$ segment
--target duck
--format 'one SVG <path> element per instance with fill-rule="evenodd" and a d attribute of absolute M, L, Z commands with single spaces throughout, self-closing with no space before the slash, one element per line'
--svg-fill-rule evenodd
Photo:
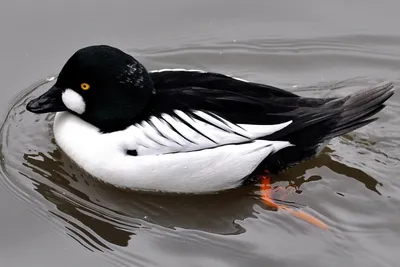
<path fill-rule="evenodd" d="M 305 97 L 277 87 L 245 80 L 220 73 L 185 69 L 166 69 L 149 71 L 134 57 L 115 47 L 107 45 L 92 45 L 77 50 L 64 64 L 53 86 L 41 95 L 33 99 L 27 104 L 26 109 L 34 114 L 54 113 L 53 132 L 57 146 L 82 169 L 97 179 L 117 187 L 135 190 L 181 193 L 212 193 L 236 188 L 248 183 L 255 183 L 264 173 L 277 174 L 302 162 L 317 156 L 332 139 L 348 133 L 375 121 L 375 115 L 385 107 L 385 103 L 394 93 L 394 84 L 389 81 L 378 83 L 358 92 L 342 97 L 317 98 Z"/>

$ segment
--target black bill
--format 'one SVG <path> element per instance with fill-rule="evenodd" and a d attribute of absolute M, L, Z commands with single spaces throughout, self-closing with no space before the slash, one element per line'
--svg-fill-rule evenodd
<path fill-rule="evenodd" d="M 40 96 L 35 99 L 31 100 L 27 105 L 27 110 L 34 113 L 46 113 L 55 112 L 66 111 L 67 109 L 62 100 L 62 89 L 61 89 L 57 87 L 53 86 L 46 92 Z"/>

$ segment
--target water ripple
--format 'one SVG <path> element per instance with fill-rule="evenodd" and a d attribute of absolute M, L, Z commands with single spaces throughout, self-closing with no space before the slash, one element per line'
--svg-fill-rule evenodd
<path fill-rule="evenodd" d="M 328 257 L 350 257 L 349 250 L 362 240 L 392 233 L 394 237 L 399 237 L 399 226 L 397 222 L 400 184 L 394 177 L 398 174 L 400 133 L 392 124 L 399 121 L 398 115 L 400 111 L 398 96 L 391 100 L 378 121 L 343 137 L 333 140 L 319 157 L 273 177 L 275 186 L 293 187 L 295 193 L 288 196 L 288 201 L 325 221 L 332 228 L 326 233 L 285 213 L 272 211 L 262 205 L 259 199 L 259 187 L 251 185 L 218 194 L 199 196 L 171 195 L 121 191 L 98 181 L 77 167 L 55 144 L 52 132 L 53 115 L 39 116 L 26 112 L 25 106 L 29 100 L 49 87 L 55 80 L 45 79 L 33 85 L 16 97 L 1 129 L 1 170 L 4 178 L 0 182 L 13 196 L 30 205 L 30 212 L 50 225 L 51 231 L 67 236 L 89 251 L 101 254 L 109 261 L 119 266 L 140 266 L 159 265 L 150 255 L 157 252 L 167 263 L 171 256 L 178 253 L 184 263 L 188 257 L 207 257 L 210 264 L 223 261 L 231 265 L 244 264 L 257 265 L 266 261 L 278 265 L 285 256 L 288 263 L 299 256 L 309 256 L 319 252 L 326 253 Z M 332 58 L 363 65 L 373 60 L 376 67 L 382 65 L 389 69 L 400 63 L 400 51 L 393 47 L 400 39 L 386 36 L 379 38 L 372 36 L 341 36 L 333 38 L 319 38 L 311 40 L 253 40 L 202 46 L 196 45 L 178 48 L 154 48 L 143 50 L 131 50 L 151 66 L 161 68 L 167 63 L 180 64 L 197 67 L 203 64 L 224 68 L 234 61 L 240 64 L 241 68 L 247 69 L 251 62 L 254 69 L 263 65 L 263 69 L 255 74 L 250 70 L 230 70 L 254 77 L 265 73 L 265 60 L 276 60 L 279 69 L 291 65 L 286 74 L 303 63 L 298 58 L 321 61 Z M 290 87 L 299 94 L 321 96 L 344 95 L 374 83 L 383 78 L 347 77 L 343 79 L 335 79 Z M 358 255 L 373 255 L 374 245 L 362 244 Z M 297 246 L 311 246 L 310 250 L 296 253 Z M 221 53 L 221 65 L 213 64 L 215 55 Z M 310 72 L 315 67 L 302 70 Z"/>

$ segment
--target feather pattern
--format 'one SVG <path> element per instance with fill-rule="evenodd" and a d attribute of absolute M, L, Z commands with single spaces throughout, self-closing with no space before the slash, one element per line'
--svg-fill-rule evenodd
<path fill-rule="evenodd" d="M 221 117 L 210 112 L 199 111 L 197 110 L 184 112 L 180 110 L 174 110 L 172 114 L 163 113 L 158 116 L 151 116 L 148 120 L 134 125 L 125 130 L 127 136 L 134 136 L 128 147 L 137 151 L 138 156 L 147 155 L 154 155 L 179 152 L 186 152 L 212 148 L 224 145 L 250 142 L 258 138 L 264 137 L 282 129 L 290 124 L 292 121 L 274 125 L 260 125 L 234 124 Z"/>

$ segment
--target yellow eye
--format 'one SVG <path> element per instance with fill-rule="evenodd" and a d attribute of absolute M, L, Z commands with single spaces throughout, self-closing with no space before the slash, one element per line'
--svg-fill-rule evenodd
<path fill-rule="evenodd" d="M 90 85 L 87 83 L 82 83 L 81 86 L 82 91 L 83 90 L 87 90 L 90 89 Z"/>

